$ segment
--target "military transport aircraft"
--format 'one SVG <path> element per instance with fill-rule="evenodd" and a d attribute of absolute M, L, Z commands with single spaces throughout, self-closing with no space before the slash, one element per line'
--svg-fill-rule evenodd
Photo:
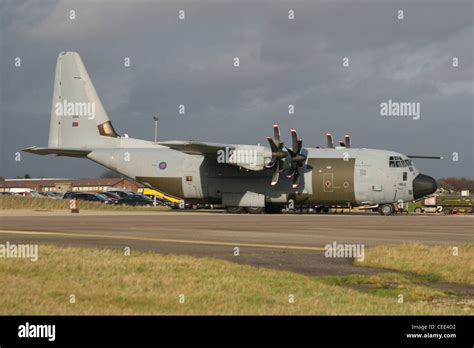
<path fill-rule="evenodd" d="M 285 148 L 281 139 L 279 125 L 274 125 L 274 136 L 268 138 L 269 147 L 257 145 L 223 144 L 192 141 L 175 141 L 153 142 L 131 138 L 117 133 L 107 115 L 78 53 L 74 52 L 60 52 L 57 61 L 49 135 L 48 147 L 29 147 L 23 151 L 41 155 L 54 154 L 60 156 L 86 158 L 150 187 L 183 199 L 188 203 L 223 204 L 229 212 L 238 213 L 246 211 L 250 213 L 279 212 L 291 201 L 296 205 L 312 206 L 325 210 L 330 206 L 376 206 L 382 215 L 392 215 L 398 201 L 412 201 L 435 192 L 437 188 L 436 181 L 431 177 L 420 173 L 409 157 L 429 158 L 420 156 L 408 156 L 390 151 L 351 147 L 350 137 L 346 135 L 344 140 L 335 145 L 331 134 L 327 133 L 327 147 L 304 148 L 295 130 L 291 130 L 291 148 Z"/>

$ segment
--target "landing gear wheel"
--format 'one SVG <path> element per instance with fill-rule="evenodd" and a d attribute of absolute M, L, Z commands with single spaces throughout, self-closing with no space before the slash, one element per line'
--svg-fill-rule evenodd
<path fill-rule="evenodd" d="M 228 213 L 235 214 L 239 214 L 243 212 L 244 210 L 244 208 L 242 207 L 226 207 L 226 212 Z"/>
<path fill-rule="evenodd" d="M 265 213 L 270 214 L 280 214 L 282 211 L 282 207 L 280 206 L 270 205 L 265 207 Z"/>
<path fill-rule="evenodd" d="M 250 214 L 262 214 L 264 210 L 264 208 L 262 207 L 245 207 L 246 211 Z"/>
<path fill-rule="evenodd" d="M 379 207 L 379 213 L 382 215 L 386 216 L 393 215 L 395 211 L 393 204 L 383 204 L 383 205 Z"/>

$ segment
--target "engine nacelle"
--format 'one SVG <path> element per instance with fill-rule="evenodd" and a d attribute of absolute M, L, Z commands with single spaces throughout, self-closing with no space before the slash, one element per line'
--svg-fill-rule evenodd
<path fill-rule="evenodd" d="M 271 159 L 272 154 L 270 149 L 262 146 L 256 145 L 237 145 L 232 149 L 226 150 L 226 162 L 230 164 L 254 171 L 259 171 L 265 169 L 265 165 L 269 163 Z"/>

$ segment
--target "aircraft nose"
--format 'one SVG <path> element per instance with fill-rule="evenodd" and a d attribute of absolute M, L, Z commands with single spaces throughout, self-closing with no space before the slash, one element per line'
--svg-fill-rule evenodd
<path fill-rule="evenodd" d="M 421 174 L 418 174 L 413 181 L 413 195 L 415 200 L 416 200 L 425 196 L 427 196 L 433 193 L 437 190 L 437 183 L 435 179 L 429 176 Z"/>

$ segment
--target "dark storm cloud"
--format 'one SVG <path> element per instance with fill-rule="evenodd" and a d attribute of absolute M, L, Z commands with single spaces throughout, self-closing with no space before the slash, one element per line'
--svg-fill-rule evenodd
<path fill-rule="evenodd" d="M 162 139 L 190 139 L 237 143 L 264 143 L 273 123 L 280 122 L 285 138 L 290 127 L 296 127 L 308 147 L 323 144 L 325 131 L 333 131 L 337 138 L 350 131 L 355 146 L 393 149 L 403 153 L 447 156 L 445 161 L 417 161 L 419 168 L 437 177 L 453 175 L 472 177 L 473 73 L 473 32 L 472 1 L 427 2 L 361 1 L 296 2 L 292 1 L 159 2 L 145 1 L 60 1 L 56 2 L 8 1 L 1 4 L 2 20 L 2 158 L 0 175 L 12 176 L 25 174 L 70 177 L 95 175 L 103 171 L 97 165 L 78 160 L 41 157 L 25 154 L 21 162 L 14 162 L 14 153 L 25 146 L 47 144 L 55 61 L 59 51 L 74 50 L 80 53 L 109 115 L 117 129 L 134 137 L 152 139 L 152 115 L 160 114 L 160 135 Z M 379 104 L 387 99 L 421 102 L 421 120 L 379 117 Z M 178 9 L 186 10 L 186 21 L 178 21 Z M 450 64 L 453 56 L 459 57 L 460 66 L 454 69 Z M 295 11 L 296 18 L 293 22 L 286 18 L 289 8 Z M 14 57 L 22 57 L 22 68 L 13 67 Z M 296 115 L 287 115 L 288 104 L 295 104 Z M 77 19 L 72 21 L 67 18 L 70 9 L 76 10 Z M 123 67 L 123 57 L 131 57 L 131 68 Z M 342 67 L 342 57 L 350 57 L 350 68 Z M 186 116 L 177 114 L 180 103 L 186 106 Z M 402 22 L 395 18 L 399 9 L 406 11 Z M 459 152 L 460 162 L 450 161 L 452 152 Z M 233 57 L 240 57 L 241 67 L 232 67 Z"/>

